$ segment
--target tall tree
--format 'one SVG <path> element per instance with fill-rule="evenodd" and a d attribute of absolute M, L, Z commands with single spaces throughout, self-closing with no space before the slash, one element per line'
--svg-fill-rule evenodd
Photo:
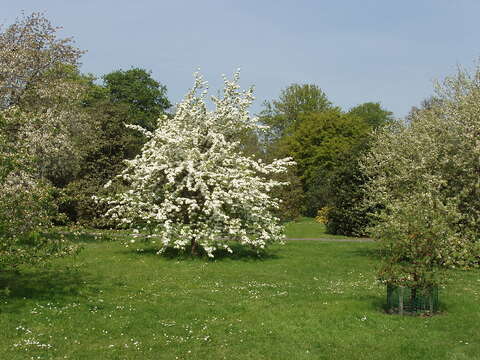
<path fill-rule="evenodd" d="M 121 70 L 115 71 L 103 76 L 104 85 L 108 92 L 110 100 L 113 104 L 126 104 L 128 108 L 126 123 L 138 125 L 150 130 L 155 129 L 155 123 L 158 117 L 166 111 L 171 105 L 166 96 L 166 87 L 151 77 L 151 73 L 141 68 L 133 68 L 125 71 Z"/>
<path fill-rule="evenodd" d="M 283 136 L 289 129 L 293 130 L 299 124 L 301 115 L 312 113 L 317 113 L 325 111 L 333 107 L 326 95 L 317 85 L 311 84 L 292 84 L 285 89 L 281 91 L 278 100 L 268 101 L 264 103 L 264 109 L 260 114 L 260 121 L 270 126 L 270 134 L 271 140 L 275 140 Z"/>
<path fill-rule="evenodd" d="M 292 156 L 298 165 L 298 173 L 302 181 L 305 193 L 306 214 L 313 217 L 319 209 L 330 204 L 337 191 L 331 187 L 331 183 L 337 170 L 363 140 L 368 135 L 369 127 L 360 117 L 342 113 L 338 108 L 318 113 L 310 113 L 302 115 L 298 126 L 292 134 L 281 138 L 279 148 L 282 154 Z"/>
<path fill-rule="evenodd" d="M 18 104 L 26 89 L 31 85 L 47 87 L 52 76 L 45 76 L 50 70 L 54 69 L 60 64 L 78 65 L 79 58 L 83 52 L 74 46 L 72 38 L 58 38 L 59 27 L 54 27 L 42 13 L 33 13 L 27 16 L 24 15 L 0 33 L 0 108 L 4 108 Z"/>
<path fill-rule="evenodd" d="M 331 196 L 326 216 L 327 220 L 326 224 L 328 233 L 347 235 L 365 235 L 367 226 L 369 225 L 371 219 L 368 213 L 372 210 L 364 205 L 364 195 L 363 187 L 367 179 L 360 169 L 359 160 L 368 150 L 372 140 L 374 130 L 393 124 L 395 121 L 391 112 L 381 107 L 379 103 L 367 102 L 352 108 L 347 114 L 362 120 L 368 126 L 367 135 L 357 139 L 358 140 L 342 161 L 337 163 L 334 170 L 330 173 L 328 187 L 332 191 L 334 196 Z"/>
<path fill-rule="evenodd" d="M 92 77 L 81 75 L 78 69 L 70 65 L 59 64 L 56 68 L 49 70 L 45 75 L 50 78 L 48 88 L 44 88 L 44 84 L 31 84 L 25 91 L 18 105 L 31 120 L 21 128 L 20 136 L 30 144 L 29 150 L 36 158 L 36 166 L 38 170 L 39 176 L 48 180 L 56 187 L 63 187 L 78 176 L 83 159 L 93 144 L 98 141 L 98 120 L 96 114 L 88 112 L 82 104 Z"/>
<path fill-rule="evenodd" d="M 368 102 L 356 106 L 351 109 L 348 113 L 363 119 L 372 129 L 376 129 L 384 126 L 393 122 L 394 120 L 393 113 L 381 107 L 380 103 Z"/>
<path fill-rule="evenodd" d="M 300 125 L 302 121 L 308 114 L 319 113 L 329 110 L 333 108 L 325 93 L 316 85 L 311 84 L 292 84 L 281 91 L 278 99 L 264 103 L 264 109 L 260 112 L 259 117 L 260 122 L 268 126 L 270 130 L 258 135 L 261 142 L 262 155 L 267 159 L 272 159 L 282 156 L 293 155 L 285 153 L 285 147 L 281 148 L 283 139 L 293 134 Z M 282 175 L 281 178 L 288 177 L 290 185 L 287 187 L 277 189 L 277 194 L 282 200 L 282 205 L 278 215 L 285 220 L 293 218 L 304 210 L 305 200 L 302 187 L 302 181 L 299 176 L 299 169 L 294 168 L 290 168 L 287 175 Z"/>
<path fill-rule="evenodd" d="M 150 73 L 142 69 L 133 68 L 126 71 L 116 71 L 103 76 L 104 83 L 100 85 L 94 83 L 93 78 L 89 84 L 89 88 L 86 95 L 82 100 L 86 111 L 96 118 L 99 128 L 96 136 L 96 140 L 90 147 L 83 160 L 79 175 L 65 190 L 66 195 L 62 208 L 71 220 L 86 223 L 92 226 L 111 226 L 109 220 L 100 216 L 107 210 L 92 200 L 92 195 L 103 194 L 107 192 L 103 187 L 106 182 L 124 169 L 124 161 L 135 157 L 140 151 L 146 139 L 142 134 L 125 126 L 125 124 L 142 126 L 149 130 L 155 128 L 158 118 L 165 114 L 170 104 L 166 96 L 166 87 L 162 85 L 151 77 Z"/>

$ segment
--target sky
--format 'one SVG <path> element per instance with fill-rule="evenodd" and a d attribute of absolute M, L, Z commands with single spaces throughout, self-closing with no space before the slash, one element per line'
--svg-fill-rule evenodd
<path fill-rule="evenodd" d="M 152 71 L 152 77 L 167 87 L 168 98 L 174 103 L 179 102 L 193 83 L 193 73 L 199 68 L 210 84 L 211 93 L 215 94 L 222 85 L 222 74 L 229 76 L 240 67 L 242 87 L 255 86 L 256 97 L 251 113 L 259 113 L 264 101 L 278 98 L 280 91 L 293 83 L 318 85 L 326 94 L 330 101 L 346 110 L 364 102 L 379 102 L 399 118 L 403 118 L 414 105 L 433 94 L 433 82 L 454 73 L 459 65 L 471 69 L 480 56 L 478 16 L 480 12 L 480 0 L 289 0 L 235 0 L 172 1 L 152 0 L 0 0 L 0 24 L 9 25 L 22 13 L 43 12 L 52 23 L 64 27 L 60 36 L 72 36 L 77 46 L 88 51 L 82 58 L 82 71 L 100 76 L 115 70 L 139 67 Z"/>

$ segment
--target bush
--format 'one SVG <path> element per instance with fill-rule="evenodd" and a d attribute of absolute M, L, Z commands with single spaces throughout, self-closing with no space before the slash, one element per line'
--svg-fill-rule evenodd
<path fill-rule="evenodd" d="M 355 155 L 355 159 L 350 159 L 345 161 L 346 166 L 338 167 L 335 173 L 332 177 L 331 189 L 335 189 L 335 195 L 332 199 L 330 209 L 326 215 L 326 228 L 328 233 L 349 236 L 365 236 L 367 227 L 370 223 L 369 209 L 364 206 L 365 195 L 363 187 L 365 183 L 365 176 L 361 173 L 358 162 Z"/>

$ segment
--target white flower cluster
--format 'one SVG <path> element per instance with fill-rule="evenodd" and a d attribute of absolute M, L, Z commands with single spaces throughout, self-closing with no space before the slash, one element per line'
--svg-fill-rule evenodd
<path fill-rule="evenodd" d="M 269 210 L 278 207 L 278 201 L 269 195 L 272 188 L 286 184 L 268 178 L 273 174 L 283 172 L 293 163 L 289 158 L 278 160 L 268 164 L 254 158 L 242 155 L 238 139 L 244 132 L 261 129 L 255 119 L 249 116 L 248 108 L 253 100 L 253 90 L 240 91 L 238 83 L 239 77 L 238 71 L 231 82 L 224 77 L 224 97 L 211 97 L 216 109 L 210 112 L 206 107 L 207 84 L 199 74 L 195 74 L 195 85 L 177 107 L 174 118 L 164 117 L 159 119 L 157 129 L 151 133 L 137 126 L 129 126 L 142 132 L 148 139 L 139 156 L 127 162 L 127 167 L 119 177 L 129 185 L 127 190 L 113 198 L 104 199 L 112 206 L 107 214 L 126 226 L 148 230 L 161 237 L 162 250 L 169 247 L 185 250 L 189 246 L 195 254 L 197 246 L 202 247 L 209 256 L 213 257 L 214 251 L 220 248 L 232 252 L 227 241 L 235 240 L 255 248 L 264 248 L 268 243 L 281 239 L 284 232 L 278 221 Z"/>

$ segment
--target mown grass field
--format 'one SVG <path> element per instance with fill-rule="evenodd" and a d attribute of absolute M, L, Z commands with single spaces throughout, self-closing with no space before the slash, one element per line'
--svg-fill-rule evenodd
<path fill-rule="evenodd" d="M 162 257 L 149 250 L 139 253 L 105 237 L 80 236 L 77 241 L 83 242 L 85 248 L 77 257 L 56 260 L 50 266 L 42 268 L 22 268 L 19 274 L 8 272 L 0 273 L 0 285 L 10 289 L 10 295 L 0 299 L 0 359 L 311 359 L 480 359 L 480 271 L 451 272 L 449 285 L 441 291 L 442 314 L 431 317 L 403 317 L 385 314 L 382 309 L 386 290 L 375 283 L 375 267 L 378 262 L 375 243 L 345 243 L 306 241 L 290 241 L 283 246 L 275 245 L 260 259 L 255 253 L 243 251 L 232 257 L 222 257 L 212 260 L 174 256 Z"/>
<path fill-rule="evenodd" d="M 326 233 L 326 225 L 317 222 L 312 218 L 304 217 L 300 217 L 297 221 L 293 221 L 286 224 L 285 229 L 285 234 L 287 238 L 320 238 L 325 239 L 330 238 L 335 239 L 339 238 L 344 239 L 349 237 L 342 235 L 334 235 Z"/>

